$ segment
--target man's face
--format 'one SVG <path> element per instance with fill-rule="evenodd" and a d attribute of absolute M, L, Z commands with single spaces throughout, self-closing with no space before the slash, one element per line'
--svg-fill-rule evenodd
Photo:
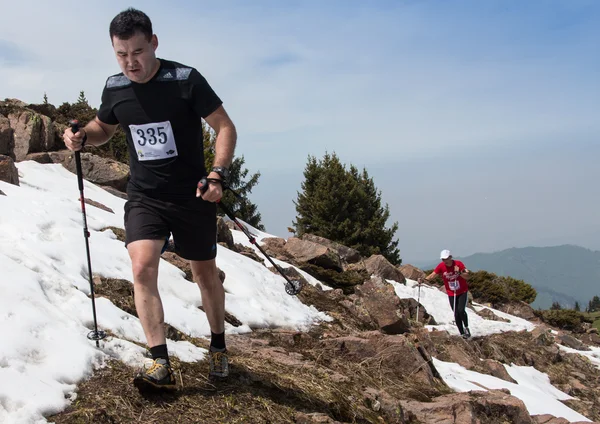
<path fill-rule="evenodd" d="M 125 76 L 132 81 L 139 83 L 144 83 L 150 80 L 156 70 L 157 65 L 155 51 L 158 45 L 157 37 L 154 34 L 149 41 L 145 35 L 140 32 L 136 32 L 130 39 L 123 40 L 113 36 L 113 47 L 120 67 Z"/>
<path fill-rule="evenodd" d="M 445 259 L 442 259 L 442 260 L 446 266 L 451 266 L 453 261 L 452 258 L 452 256 L 449 257 Z"/>

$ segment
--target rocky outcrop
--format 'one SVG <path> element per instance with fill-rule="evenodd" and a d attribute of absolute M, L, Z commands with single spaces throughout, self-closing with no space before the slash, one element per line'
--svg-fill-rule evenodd
<path fill-rule="evenodd" d="M 13 130 L 14 144 L 14 153 L 16 161 L 24 160 L 27 154 L 35 152 L 46 151 L 55 149 L 58 143 L 57 136 L 53 123 L 49 117 L 37 113 L 29 110 L 21 110 L 8 115 L 8 119 Z"/>
<path fill-rule="evenodd" d="M 562 334 L 558 336 L 558 339 L 562 345 L 578 350 L 583 351 L 588 351 L 592 350 L 581 341 L 574 337 L 568 334 Z"/>
<path fill-rule="evenodd" d="M 510 322 L 510 320 L 500 317 L 493 312 L 493 311 L 488 308 L 484 308 L 480 311 L 476 312 L 477 314 L 483 318 L 488 320 L 506 322 Z"/>
<path fill-rule="evenodd" d="M 293 262 L 291 257 L 285 248 L 286 240 L 282 238 L 274 237 L 270 237 L 262 239 L 261 246 L 264 251 L 273 258 L 285 261 Z M 237 228 L 233 227 L 234 231 Z"/>
<path fill-rule="evenodd" d="M 396 294 L 392 285 L 388 283 L 382 278 L 374 277 L 369 280 L 357 288 L 356 292 L 373 320 L 377 324 L 381 331 L 387 334 L 400 334 L 409 331 L 410 325 L 406 316 L 403 312 L 402 303 Z"/>
<path fill-rule="evenodd" d="M 365 265 L 368 272 L 373 275 L 398 282 L 404 284 L 406 283 L 406 279 L 399 269 L 392 265 L 384 256 L 380 255 L 373 255 L 365 261 Z"/>
<path fill-rule="evenodd" d="M 401 335 L 391 336 L 385 336 L 378 332 L 366 332 L 358 336 L 347 336 L 322 340 L 320 344 L 321 349 L 327 350 L 327 354 L 339 356 L 345 360 L 370 366 L 368 364 L 378 364 L 382 372 L 392 377 L 403 378 L 407 375 L 411 375 L 412 382 L 429 386 L 433 384 L 434 377 L 430 369 L 414 345 Z"/>
<path fill-rule="evenodd" d="M 293 259 L 297 263 L 306 263 L 337 271 L 342 271 L 341 259 L 336 251 L 326 246 L 310 241 L 303 240 L 295 237 L 292 237 L 287 240 L 284 247 L 286 251 Z"/>
<path fill-rule="evenodd" d="M 0 180 L 6 182 L 10 184 L 19 185 L 18 171 L 12 158 L 8 156 L 0 155 Z"/>
<path fill-rule="evenodd" d="M 399 266 L 399 270 L 406 279 L 410 279 L 416 281 L 420 278 L 425 278 L 426 276 L 425 272 L 414 266 L 409 264 Z"/>
<path fill-rule="evenodd" d="M 0 155 L 5 155 L 10 157 L 14 160 L 15 159 L 14 152 L 14 131 L 10 125 L 10 122 L 8 118 L 1 114 L 0 115 Z"/>
<path fill-rule="evenodd" d="M 88 153 L 82 153 L 81 156 L 82 171 L 85 179 L 96 184 L 110 186 L 122 192 L 126 191 L 126 188 L 129 175 L 129 167 L 125 164 L 116 161 L 111 159 L 104 158 Z M 70 156 L 66 157 L 63 166 L 71 172 L 76 173 L 75 155 L 71 154 Z"/>
<path fill-rule="evenodd" d="M 517 383 L 509 374 L 504 365 L 499 362 L 492 359 L 484 359 L 483 361 L 484 365 L 492 376 L 499 378 L 506 381 L 511 382 L 516 384 Z"/>
<path fill-rule="evenodd" d="M 457 424 L 494 423 L 507 423 L 534 424 L 523 402 L 519 399 L 501 390 L 491 390 L 484 392 L 456 393 L 439 397 L 428 403 L 413 401 L 400 401 L 407 419 L 411 418 L 423 423 L 453 423 Z"/>
<path fill-rule="evenodd" d="M 400 303 L 403 310 L 404 315 L 411 320 L 417 321 L 424 325 L 437 325 L 437 323 L 434 318 L 434 317 L 429 314 L 423 305 L 420 305 L 415 299 L 411 298 L 403 298 L 405 299 L 400 299 Z M 417 316 L 417 311 L 418 313 L 418 319 Z"/>
<path fill-rule="evenodd" d="M 344 266 L 355 263 L 359 262 L 362 258 L 359 252 L 356 250 L 322 237 L 310 234 L 305 234 L 300 238 L 303 240 L 313 242 L 329 248 L 335 251 L 340 258 Z"/>
<path fill-rule="evenodd" d="M 234 249 L 234 243 L 233 236 L 229 228 L 222 217 L 218 217 L 217 222 L 217 242 L 224 243 L 227 248 Z"/>
<path fill-rule="evenodd" d="M 69 150 L 61 150 L 59 151 L 45 152 L 29 153 L 25 158 L 25 160 L 30 160 L 35 161 L 39 163 L 46 164 L 55 163 L 62 164 L 73 155 L 73 152 Z"/>
<path fill-rule="evenodd" d="M 530 321 L 536 321 L 537 319 L 533 308 L 528 304 L 524 302 L 520 301 L 512 301 L 503 305 L 499 305 L 495 308 L 501 311 Z"/>

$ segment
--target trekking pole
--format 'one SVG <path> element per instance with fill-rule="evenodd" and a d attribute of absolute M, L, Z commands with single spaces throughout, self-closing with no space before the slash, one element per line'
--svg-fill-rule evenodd
<path fill-rule="evenodd" d="M 87 334 L 88 339 L 96 341 L 96 346 L 99 347 L 99 340 L 105 339 L 106 335 L 105 332 L 97 329 L 97 323 L 94 286 L 92 278 L 92 273 L 91 262 L 88 238 L 89 238 L 90 234 L 88 230 L 85 208 L 84 188 L 83 181 L 81 160 L 80 155 L 80 151 L 75 151 L 75 155 L 77 174 L 78 183 L 80 194 L 80 198 L 83 221 L 83 230 L 86 246 L 88 269 L 88 274 L 91 293 L 94 325 L 94 330 Z M 76 120 L 71 120 L 69 124 L 73 133 L 77 133 L 79 130 L 79 122 Z"/>
<path fill-rule="evenodd" d="M 419 322 L 419 315 L 420 297 L 421 287 L 421 283 L 418 283 L 418 300 L 416 317 L 416 321 Z"/>
<path fill-rule="evenodd" d="M 453 306 L 454 318 L 455 318 L 454 321 L 456 325 L 457 325 L 456 315 L 457 317 L 456 310 L 456 288 L 454 291 L 454 308 Z"/>
<path fill-rule="evenodd" d="M 291 280 L 285 275 L 283 271 L 257 243 L 256 240 L 248 231 L 237 219 L 233 213 L 219 200 L 217 202 L 226 214 L 247 237 L 252 244 L 258 248 L 261 253 L 265 256 L 286 281 L 285 286 L 285 291 L 290 295 L 297 295 L 301 290 L 301 282 L 297 280 Z M 208 188 L 208 179 L 204 176 L 198 184 L 198 186 L 203 194 Z"/>

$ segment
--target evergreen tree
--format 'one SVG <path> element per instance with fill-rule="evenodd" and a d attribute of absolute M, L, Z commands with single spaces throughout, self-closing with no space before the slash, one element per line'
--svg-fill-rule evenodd
<path fill-rule="evenodd" d="M 43 105 L 45 106 L 48 106 L 49 104 L 47 95 L 44 91 L 43 101 Z"/>
<path fill-rule="evenodd" d="M 594 296 L 589 302 L 588 307 L 588 312 L 595 312 L 600 311 L 600 299 L 598 296 Z"/>
<path fill-rule="evenodd" d="M 389 206 L 382 207 L 380 194 L 365 168 L 361 173 L 353 164 L 347 170 L 335 153 L 326 155 L 319 161 L 310 155 L 304 173 L 305 178 L 301 185 L 302 191 L 295 202 L 297 214 L 296 219 L 293 223 L 295 233 L 299 236 L 308 233 L 324 237 L 356 249 L 364 256 L 379 254 L 384 256 L 392 263 L 397 265 L 401 263 L 397 240 L 392 240 L 399 224 L 395 223 L 388 230 L 385 225 L 389 217 Z"/>
<path fill-rule="evenodd" d="M 81 90 L 77 102 L 77 104 L 83 104 L 89 107 L 90 106 L 87 99 L 86 100 L 85 94 L 83 90 Z"/>
<path fill-rule="evenodd" d="M 555 301 L 554 301 L 551 306 L 550 310 L 561 310 L 562 308 L 562 307 L 559 302 Z"/>
<path fill-rule="evenodd" d="M 260 230 L 266 230 L 261 223 L 261 214 L 257 211 L 257 206 L 250 201 L 248 196 L 256 185 L 260 176 L 260 172 L 254 173 L 248 177 L 249 170 L 244 168 L 245 160 L 243 155 L 234 158 L 229 168 L 230 172 L 230 176 L 228 182 L 229 187 L 237 193 L 239 197 L 235 196 L 232 192 L 228 190 L 224 192 L 222 200 L 227 207 L 240 219 Z M 215 153 L 216 133 L 207 125 L 203 121 L 205 166 L 208 173 L 214 164 Z M 224 213 L 220 212 L 221 216 Z"/>
<path fill-rule="evenodd" d="M 574 306 L 574 310 L 578 312 L 582 311 L 581 310 L 580 305 L 578 301 L 576 301 Z"/>

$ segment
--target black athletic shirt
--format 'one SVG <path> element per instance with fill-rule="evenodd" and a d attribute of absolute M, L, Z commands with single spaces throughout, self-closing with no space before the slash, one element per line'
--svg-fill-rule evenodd
<path fill-rule="evenodd" d="M 160 59 L 160 68 L 151 80 L 141 84 L 130 81 L 122 72 L 108 78 L 102 94 L 102 102 L 97 115 L 101 122 L 113 125 L 119 124 L 126 134 L 130 161 L 130 178 L 127 193 L 139 193 L 164 200 L 180 200 L 195 197 L 197 183 L 206 173 L 204 163 L 203 134 L 201 120 L 216 110 L 223 103 L 205 79 L 196 69 L 171 61 Z"/>

